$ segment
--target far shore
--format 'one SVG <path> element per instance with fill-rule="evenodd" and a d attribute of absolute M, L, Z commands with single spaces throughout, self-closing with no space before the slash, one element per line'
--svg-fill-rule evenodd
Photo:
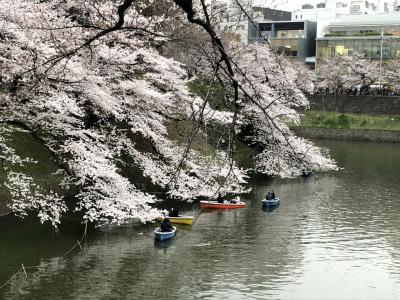
<path fill-rule="evenodd" d="M 400 143 L 400 131 L 381 130 L 361 129 L 339 128 L 329 128 L 300 126 L 290 127 L 297 135 L 307 138 L 326 139 L 344 140 L 353 141 L 377 142 L 394 143 Z"/>

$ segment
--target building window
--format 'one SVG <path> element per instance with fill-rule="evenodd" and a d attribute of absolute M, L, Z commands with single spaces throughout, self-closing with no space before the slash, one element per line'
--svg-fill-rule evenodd
<path fill-rule="evenodd" d="M 350 13 L 353 14 L 357 14 L 355 13 L 359 14 L 360 12 L 361 7 L 358 5 L 353 5 L 351 8 L 351 9 Z"/>
<path fill-rule="evenodd" d="M 297 57 L 299 49 L 298 40 L 282 40 L 276 39 L 278 40 L 272 40 L 271 43 L 272 46 L 276 52 L 276 53 L 290 57 Z"/>
<path fill-rule="evenodd" d="M 277 33 L 277 37 L 280 38 L 304 38 L 304 30 L 278 30 Z"/>
<path fill-rule="evenodd" d="M 304 4 L 303 6 L 302 4 L 302 9 L 312 9 L 315 7 L 313 5 L 309 4 Z"/>
<path fill-rule="evenodd" d="M 278 31 L 277 33 L 277 37 L 286 37 L 287 35 L 287 31 Z"/>
<path fill-rule="evenodd" d="M 317 59 L 331 58 L 337 56 L 345 55 L 349 55 L 354 52 L 357 52 L 361 54 L 364 54 L 366 58 L 371 59 L 379 60 L 381 56 L 380 49 L 381 41 L 377 39 L 372 40 L 370 39 L 348 39 L 344 40 L 329 40 L 317 41 Z M 390 40 L 386 41 L 385 39 L 382 49 L 382 59 L 400 59 L 400 45 L 399 41 Z"/>
<path fill-rule="evenodd" d="M 345 47 L 342 45 L 339 45 L 335 46 L 335 56 L 340 56 L 344 55 L 345 51 Z"/>
<path fill-rule="evenodd" d="M 371 49 L 371 58 L 375 59 L 380 58 L 380 49 L 376 46 L 372 46 Z"/>

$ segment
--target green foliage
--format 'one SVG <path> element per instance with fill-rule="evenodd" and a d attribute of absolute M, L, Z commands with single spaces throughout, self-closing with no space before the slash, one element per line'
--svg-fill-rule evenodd
<path fill-rule="evenodd" d="M 341 113 L 331 112 L 311 111 L 307 111 L 304 115 L 301 122 L 301 126 L 306 126 L 320 128 L 340 128 L 363 129 L 387 130 L 400 131 L 400 116 L 380 116 L 356 114 Z"/>
<path fill-rule="evenodd" d="M 226 103 L 224 96 L 224 89 L 218 81 L 214 81 L 211 87 L 210 94 L 208 100 L 208 102 L 211 108 L 219 110 L 229 110 L 229 103 Z M 206 98 L 207 93 L 211 80 L 212 79 L 203 75 L 199 75 L 188 83 L 188 87 L 190 92 L 204 99 Z"/>
<path fill-rule="evenodd" d="M 228 144 L 227 143 L 229 138 L 225 127 L 214 125 L 207 126 L 207 136 L 204 132 L 205 128 L 202 127 L 192 141 L 192 149 L 207 157 L 212 160 L 215 157 L 217 149 L 222 149 L 227 148 Z M 181 121 L 170 120 L 166 124 L 168 131 L 168 137 L 178 143 L 182 145 L 187 142 L 187 138 L 192 128 L 190 121 L 181 119 Z M 258 153 L 256 149 L 250 147 L 239 139 L 236 139 L 235 143 L 236 149 L 234 155 L 234 159 L 237 163 L 239 167 L 246 168 L 254 168 L 254 161 L 253 157 Z"/>
<path fill-rule="evenodd" d="M 337 124 L 339 128 L 349 128 L 350 126 L 350 124 L 348 116 L 344 114 L 342 114 L 338 116 L 337 120 L 338 120 Z"/>
<path fill-rule="evenodd" d="M 34 179 L 35 183 L 42 187 L 45 191 L 50 189 L 60 194 L 65 194 L 65 189 L 60 186 L 60 182 L 64 179 L 63 175 L 56 172 L 60 167 L 56 164 L 48 150 L 43 145 L 27 132 L 16 129 L 12 131 L 13 127 L 7 126 L 11 131 L 2 136 L 7 140 L 7 145 L 16 150 L 16 154 L 25 159 L 28 157 L 32 158 L 37 163 L 31 162 L 26 162 L 23 166 L 16 164 L 13 165 L 3 159 L 0 159 L 0 214 L 5 211 L 8 211 L 5 206 L 10 202 L 11 196 L 8 190 L 4 185 L 6 181 L 8 172 L 22 172 L 30 176 Z"/>

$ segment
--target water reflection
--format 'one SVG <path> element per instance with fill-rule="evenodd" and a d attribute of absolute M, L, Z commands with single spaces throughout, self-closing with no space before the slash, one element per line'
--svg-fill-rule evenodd
<path fill-rule="evenodd" d="M 271 212 L 278 208 L 280 204 L 276 205 L 270 206 L 261 206 L 261 209 L 265 212 Z"/>
<path fill-rule="evenodd" d="M 66 231 L 63 227 L 57 236 L 41 227 L 18 225 L 18 229 L 8 229 L 0 232 L 2 240 L 1 254 L 10 261 L 0 260 L 0 278 L 5 280 L 22 261 L 39 267 L 28 270 L 28 280 L 22 272 L 0 294 L 0 298 L 11 299 L 172 299 L 350 299 L 393 299 L 400 295 L 399 275 L 400 257 L 400 221 L 398 217 L 400 188 L 399 172 L 400 168 L 399 145 L 386 145 L 331 142 L 327 144 L 343 169 L 339 173 L 326 174 L 316 181 L 312 178 L 302 178 L 275 180 L 259 176 L 252 181 L 253 191 L 243 197 L 247 204 L 245 208 L 231 211 L 204 211 L 193 226 L 178 226 L 178 235 L 169 241 L 155 242 L 152 232 L 156 224 L 141 226 L 133 224 L 117 228 L 111 227 L 92 233 L 83 249 L 63 258 L 58 255 L 80 237 L 80 230 Z M 281 201 L 280 207 L 270 213 L 261 210 L 261 200 L 272 187 Z M 201 210 L 195 204 L 181 213 L 193 215 Z M 388 158 L 390 164 L 384 162 L 382 157 Z"/>

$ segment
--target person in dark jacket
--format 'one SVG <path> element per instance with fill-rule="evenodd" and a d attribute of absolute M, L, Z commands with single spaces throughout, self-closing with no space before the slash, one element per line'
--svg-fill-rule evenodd
<path fill-rule="evenodd" d="M 276 197 L 274 192 L 272 189 L 271 195 L 271 199 L 275 199 Z"/>
<path fill-rule="evenodd" d="M 266 195 L 265 199 L 266 197 L 266 200 L 271 200 L 272 198 L 272 194 L 270 190 Z"/>
<path fill-rule="evenodd" d="M 162 222 L 160 227 L 162 232 L 171 232 L 173 229 L 173 227 L 171 223 L 170 222 L 169 218 L 164 218 L 163 222 Z"/>
<path fill-rule="evenodd" d="M 220 192 L 217 199 L 218 204 L 219 203 L 224 203 L 224 199 L 221 194 Z"/>
<path fill-rule="evenodd" d="M 173 207 L 169 213 L 169 217 L 178 217 L 179 215 L 179 209 L 174 208 Z"/>

